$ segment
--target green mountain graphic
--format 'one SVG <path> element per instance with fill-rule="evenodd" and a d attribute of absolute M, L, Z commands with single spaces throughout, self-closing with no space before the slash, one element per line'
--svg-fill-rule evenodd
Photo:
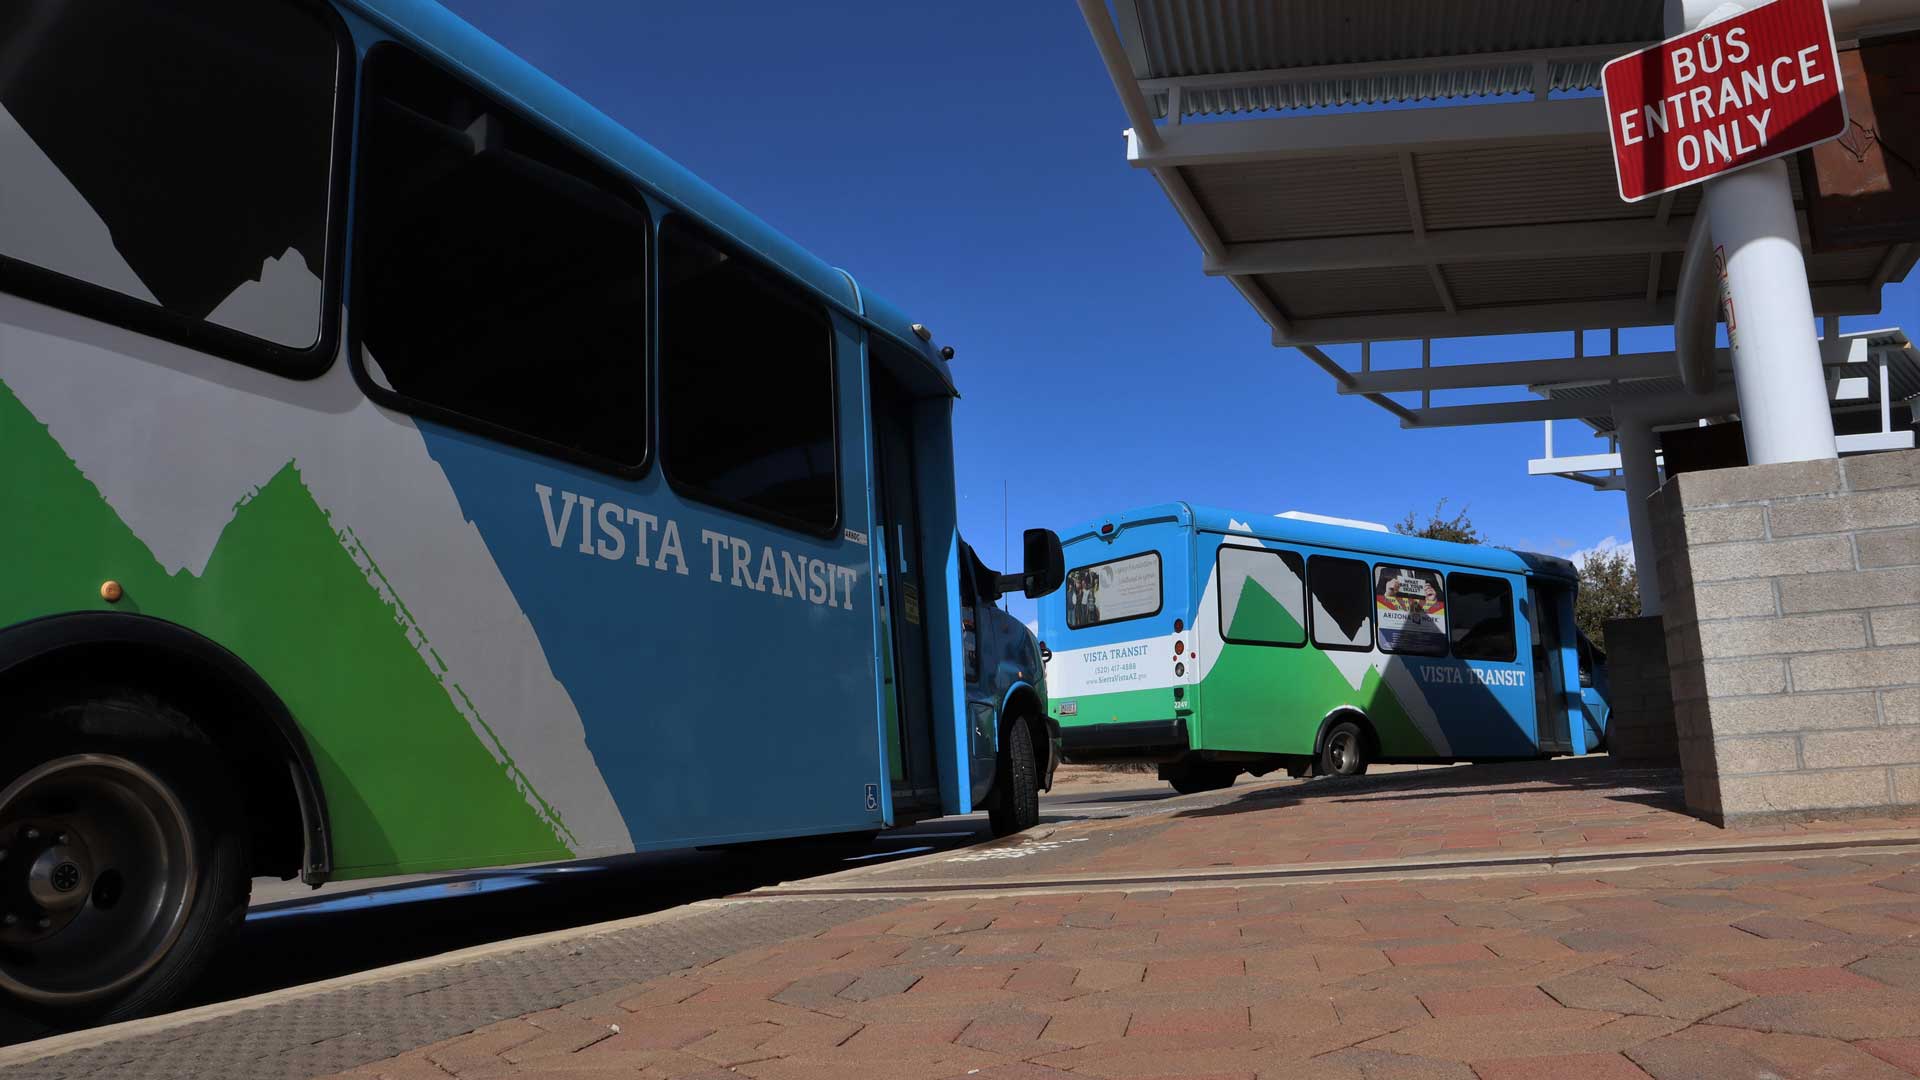
<path fill-rule="evenodd" d="M 1323 717 L 1336 703 L 1356 706 L 1368 715 L 1386 755 L 1428 755 L 1434 752 L 1376 669 L 1367 670 L 1357 691 L 1328 655 L 1313 647 L 1270 648 L 1228 645 L 1210 670 L 1196 699 L 1206 746 L 1262 752 L 1308 753 Z M 1245 581 L 1239 607 L 1251 606 L 1256 617 L 1271 625 L 1276 617 L 1285 622 L 1260 638 L 1296 642 L 1305 640 L 1295 619 L 1251 576 Z M 1234 621 L 1236 638 L 1241 620 L 1237 611 Z"/>
<path fill-rule="evenodd" d="M 1248 576 L 1244 580 L 1242 591 L 1226 636 L 1234 640 L 1294 644 L 1305 640 L 1304 629 L 1277 599 L 1252 577 Z"/>
<path fill-rule="evenodd" d="M 280 695 L 307 736 L 327 796 L 340 878 L 568 857 L 574 840 L 557 813 L 532 790 L 457 683 L 452 682 L 402 603 L 352 532 L 329 521 L 290 460 L 267 483 L 238 503 L 202 574 L 168 574 L 35 416 L 0 382 L 0 467 L 17 497 L 0 522 L 0 548 L 9 563 L 0 593 L 0 626 L 53 613 L 87 610 L 132 611 L 180 623 L 220 643 L 251 665 Z M 124 585 L 125 598 L 112 606 L 99 599 L 99 586 L 110 578 Z M 488 747 L 475 733 L 476 724 L 494 744 Z"/>

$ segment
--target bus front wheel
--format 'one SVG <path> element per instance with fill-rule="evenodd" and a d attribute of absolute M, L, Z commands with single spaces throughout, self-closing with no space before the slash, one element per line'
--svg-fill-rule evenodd
<path fill-rule="evenodd" d="M 1010 725 L 999 753 L 996 766 L 997 776 L 988 806 L 989 822 L 993 836 L 1000 837 L 1034 827 L 1039 821 L 1039 767 L 1035 755 L 1032 726 L 1026 717 L 1016 717 Z"/>
<path fill-rule="evenodd" d="M 62 724 L 77 717 L 81 730 L 191 730 L 190 722 L 151 699 L 113 697 L 53 708 L 15 729 L 49 736 L 5 747 L 10 763 L 0 770 L 0 994 L 56 1026 L 127 1019 L 160 1007 L 185 990 L 244 911 L 249 888 L 244 847 L 207 746 L 182 739 L 124 739 L 82 735 Z"/>
<path fill-rule="evenodd" d="M 1323 742 L 1315 770 L 1319 775 L 1344 777 L 1364 775 L 1368 766 L 1365 734 L 1357 724 L 1351 721 L 1342 721 L 1329 730 Z"/>

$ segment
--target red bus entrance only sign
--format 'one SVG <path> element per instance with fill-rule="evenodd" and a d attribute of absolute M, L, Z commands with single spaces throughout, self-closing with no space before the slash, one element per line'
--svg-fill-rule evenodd
<path fill-rule="evenodd" d="M 1774 0 L 1733 17 L 1612 60 L 1603 69 L 1602 82 L 1619 192 L 1630 203 L 1697 183 L 1724 173 L 1787 154 L 1844 134 L 1847 120 L 1830 17 L 1823 0 Z"/>

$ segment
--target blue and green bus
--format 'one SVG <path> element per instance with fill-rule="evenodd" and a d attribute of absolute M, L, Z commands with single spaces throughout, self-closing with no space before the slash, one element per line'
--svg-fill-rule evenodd
<path fill-rule="evenodd" d="M 1056 758 L 1037 641 L 992 603 L 1005 589 L 1043 595 L 1061 575 L 1057 537 L 1030 532 L 1027 569 L 1011 576 L 984 567 L 956 532 L 948 349 L 931 332 L 694 177 L 605 116 L 429 0 L 9 0 L 0 13 L 0 568 L 0 996 L 63 1019 L 122 1017 L 154 1008 L 182 989 L 244 908 L 255 875 L 321 882 L 880 828 L 985 806 L 1000 832 L 1032 825 Z"/>
<path fill-rule="evenodd" d="M 1575 569 L 1563 559 L 1499 548 L 1437 541 L 1301 515 L 1251 516 L 1172 502 L 1085 523 L 1065 536 L 1066 587 L 1040 603 L 1041 638 L 1048 655 L 1049 701 L 1068 761 L 1159 761 L 1162 776 L 1183 792 L 1225 787 L 1241 772 L 1358 775 L 1371 763 L 1509 760 L 1589 752 L 1605 742 L 1605 700 L 1594 686 L 1599 659 L 1574 628 Z"/>

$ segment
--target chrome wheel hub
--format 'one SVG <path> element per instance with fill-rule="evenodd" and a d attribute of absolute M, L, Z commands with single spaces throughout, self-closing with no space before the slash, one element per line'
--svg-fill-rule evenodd
<path fill-rule="evenodd" d="M 78 1005 L 114 994 L 153 969 L 178 937 L 193 903 L 195 853 L 186 811 L 164 781 L 137 763 L 113 755 L 79 754 L 47 761 L 0 790 L 0 989 L 28 1001 L 50 1005 Z"/>

